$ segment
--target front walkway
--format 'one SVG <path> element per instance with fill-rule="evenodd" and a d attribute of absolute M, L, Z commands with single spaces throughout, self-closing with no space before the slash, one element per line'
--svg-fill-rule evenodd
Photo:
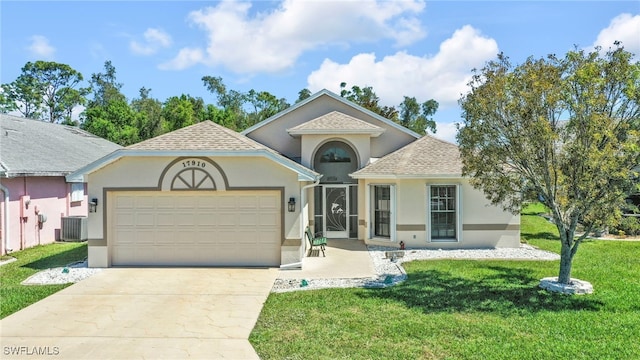
<path fill-rule="evenodd" d="M 345 239 L 329 239 L 325 252 L 327 257 L 322 257 L 322 252 L 314 250 L 311 256 L 304 256 L 302 269 L 280 270 L 278 277 L 280 279 L 315 279 L 356 278 L 370 278 L 377 275 L 367 248 L 363 241 L 359 240 Z"/>
<path fill-rule="evenodd" d="M 0 334 L 3 349 L 2 359 L 20 358 L 101 359 L 259 359 L 248 340 L 277 274 L 278 269 L 204 268 L 110 268 L 48 297 L 0 321 Z"/>

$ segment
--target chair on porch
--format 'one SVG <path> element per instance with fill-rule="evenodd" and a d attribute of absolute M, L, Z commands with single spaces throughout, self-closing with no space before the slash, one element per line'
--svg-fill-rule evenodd
<path fill-rule="evenodd" d="M 310 227 L 308 226 L 307 225 L 305 233 L 310 245 L 308 256 L 310 256 L 312 251 L 315 248 L 313 247 L 317 248 L 322 251 L 324 257 L 326 257 L 325 252 L 325 248 L 327 244 L 327 239 L 324 237 L 315 237 L 315 236 L 311 231 Z"/>

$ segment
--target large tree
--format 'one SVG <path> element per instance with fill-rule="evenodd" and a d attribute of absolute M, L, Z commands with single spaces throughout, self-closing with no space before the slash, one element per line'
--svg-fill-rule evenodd
<path fill-rule="evenodd" d="M 618 216 L 626 194 L 633 182 L 634 170 L 640 162 L 640 63 L 632 61 L 632 55 L 616 43 L 616 47 L 606 52 L 575 50 L 560 58 L 553 55 L 539 59 L 530 58 L 521 65 L 513 66 L 503 54 L 475 73 L 470 85 L 471 90 L 460 99 L 464 120 L 457 137 L 463 163 L 463 174 L 470 177 L 471 185 L 483 190 L 489 201 L 517 214 L 528 194 L 540 199 L 549 209 L 560 236 L 561 257 L 558 281 L 563 284 L 570 283 L 573 258 L 582 242 L 594 228 L 608 225 Z M 576 237 L 576 230 L 579 224 L 585 225 L 584 233 Z"/>
<path fill-rule="evenodd" d="M 296 104 L 297 103 L 311 97 L 312 94 L 310 90 L 306 88 L 304 88 L 298 92 L 298 99 L 296 100 Z"/>
<path fill-rule="evenodd" d="M 245 93 L 235 90 L 228 90 L 221 77 L 204 76 L 202 80 L 206 88 L 217 97 L 217 104 L 222 111 L 215 114 L 218 120 L 213 120 L 219 123 L 224 123 L 228 127 L 237 131 L 241 131 L 291 106 L 284 98 L 278 98 L 270 93 L 265 91 L 257 91 L 252 89 Z"/>
<path fill-rule="evenodd" d="M 422 103 L 418 102 L 415 97 L 404 96 L 403 102 L 399 105 L 400 111 L 398 123 L 411 130 L 422 135 L 429 131 L 436 133 L 436 123 L 432 117 L 436 112 L 439 106 L 438 102 L 432 99 Z"/>
<path fill-rule="evenodd" d="M 137 125 L 139 140 L 145 140 L 157 136 L 163 133 L 162 118 L 162 103 L 157 99 L 150 97 L 151 89 L 143 87 L 139 91 L 140 97 L 131 101 L 130 107 L 138 114 L 137 119 Z"/>
<path fill-rule="evenodd" d="M 89 82 L 94 98 L 88 104 L 82 115 L 83 119 L 82 128 L 96 135 L 124 146 L 133 144 L 140 141 L 138 125 L 140 122 L 139 113 L 133 110 L 129 104 L 125 96 L 120 91 L 122 84 L 117 82 L 115 68 L 110 61 L 106 61 L 104 65 L 104 73 L 93 73 Z"/>
<path fill-rule="evenodd" d="M 37 119 L 41 117 L 42 94 L 39 87 L 37 86 L 34 78 L 21 74 L 15 81 L 1 85 L 2 91 L 0 94 L 0 112 L 5 113 L 16 110 L 20 112 L 24 117 Z"/>
<path fill-rule="evenodd" d="M 2 85 L 4 99 L 1 100 L 6 110 L 18 110 L 26 117 L 41 117 L 51 122 L 59 122 L 65 120 L 65 114 L 68 118 L 75 106 L 84 104 L 88 89 L 77 88 L 83 79 L 82 74 L 65 64 L 44 61 L 26 62 L 21 74 L 14 82 Z"/>
<path fill-rule="evenodd" d="M 64 114 L 70 114 L 72 108 L 76 105 L 82 104 L 85 90 L 79 90 L 75 89 L 83 79 L 82 74 L 72 68 L 68 65 L 54 62 L 38 61 L 34 63 L 28 62 L 22 69 L 23 74 L 28 77 L 34 79 L 35 83 L 43 97 L 43 105 L 48 113 L 48 121 L 55 122 L 62 120 Z"/>
<path fill-rule="evenodd" d="M 429 131 L 436 133 L 436 124 L 433 117 L 439 106 L 438 102 L 433 99 L 420 103 L 415 97 L 404 96 L 403 101 L 398 107 L 392 106 L 381 106 L 379 98 L 371 86 L 362 87 L 355 85 L 348 89 L 346 82 L 340 84 L 340 95 L 348 100 L 361 106 L 381 116 L 397 123 L 421 135 L 425 134 Z M 303 91 L 301 91 L 299 96 L 303 97 Z"/>
<path fill-rule="evenodd" d="M 378 103 L 381 101 L 371 86 L 360 87 L 354 84 L 349 90 L 345 81 L 340 84 L 341 91 L 340 92 L 340 96 L 369 110 L 381 116 L 398 123 L 398 113 L 395 107 L 391 106 L 382 106 Z"/>
<path fill-rule="evenodd" d="M 126 100 L 125 96 L 121 91 L 123 84 L 118 82 L 116 76 L 116 69 L 110 60 L 104 62 L 104 72 L 100 73 L 95 73 L 91 75 L 91 79 L 89 80 L 91 91 L 93 94 L 93 98 L 88 105 L 89 107 L 102 106 L 106 106 L 110 100 Z"/>
<path fill-rule="evenodd" d="M 271 93 L 264 91 L 258 92 L 252 89 L 246 94 L 246 100 L 251 106 L 251 110 L 247 114 L 247 127 L 251 126 L 261 121 L 270 117 L 283 110 L 287 109 L 291 105 L 283 98 L 279 99 Z"/>
<path fill-rule="evenodd" d="M 164 104 L 162 110 L 162 116 L 164 132 L 170 132 L 199 122 L 203 120 L 202 116 L 204 109 L 204 104 L 201 98 L 194 98 L 188 95 L 183 94 L 180 96 L 174 96 L 167 99 Z"/>

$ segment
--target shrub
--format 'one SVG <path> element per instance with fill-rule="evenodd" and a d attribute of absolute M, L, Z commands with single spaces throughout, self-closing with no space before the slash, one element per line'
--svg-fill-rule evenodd
<path fill-rule="evenodd" d="M 633 236 L 640 235 L 640 218 L 628 216 L 629 217 L 623 217 L 620 221 L 615 227 L 615 232 L 618 233 L 622 232 L 627 235 Z"/>

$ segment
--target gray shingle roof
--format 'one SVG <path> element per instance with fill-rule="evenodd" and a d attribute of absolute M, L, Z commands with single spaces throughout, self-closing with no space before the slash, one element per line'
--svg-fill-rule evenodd
<path fill-rule="evenodd" d="M 167 133 L 121 149 L 86 166 L 67 176 L 67 180 L 85 179 L 87 174 L 91 173 L 123 157 L 132 156 L 181 156 L 189 154 L 200 156 L 258 156 L 267 158 L 299 174 L 299 181 L 317 181 L 319 174 L 281 155 L 277 152 L 237 132 L 209 121 L 204 121 L 199 123 Z"/>
<path fill-rule="evenodd" d="M 462 164 L 457 146 L 451 143 L 436 138 L 429 135 L 426 135 L 421 138 L 392 153 L 387 155 L 359 170 L 351 175 L 356 178 L 381 177 L 431 177 L 454 176 L 461 176 L 462 170 Z"/>
<path fill-rule="evenodd" d="M 205 121 L 164 134 L 156 137 L 127 147 L 126 150 L 159 150 L 163 151 L 170 150 L 206 150 L 231 151 L 254 150 L 271 150 L 259 143 L 252 140 L 245 136 L 211 121 Z"/>
<path fill-rule="evenodd" d="M 4 114 L 0 114 L 0 173 L 4 172 L 2 176 L 10 177 L 21 176 L 63 176 L 72 172 L 122 147 L 84 131 L 76 127 L 56 124 L 47 122 Z"/>
<path fill-rule="evenodd" d="M 289 134 L 293 135 L 310 134 L 327 134 L 336 133 L 347 134 L 370 134 L 377 136 L 383 133 L 384 129 L 380 127 L 338 111 L 331 112 L 306 122 L 287 130 Z"/>
<path fill-rule="evenodd" d="M 387 125 L 411 136 L 417 139 L 420 135 L 390 120 L 383 117 L 340 96 L 324 88 L 323 90 L 319 91 L 307 98 L 294 104 L 288 108 L 258 123 L 243 131 L 242 134 L 247 135 L 260 128 L 269 124 L 286 115 L 295 111 L 300 108 L 304 107 L 322 97 L 326 96 L 370 116 Z"/>

